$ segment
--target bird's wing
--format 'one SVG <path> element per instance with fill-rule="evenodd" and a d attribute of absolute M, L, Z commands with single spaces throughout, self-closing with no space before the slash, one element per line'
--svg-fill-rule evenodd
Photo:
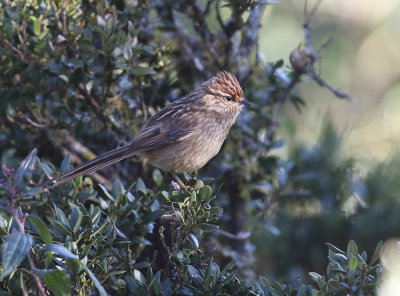
<path fill-rule="evenodd" d="M 50 185 L 56 186 L 69 181 L 81 175 L 91 173 L 109 165 L 113 164 L 125 158 L 131 157 L 143 151 L 159 148 L 173 143 L 182 140 L 193 132 L 190 130 L 180 130 L 174 129 L 162 131 L 162 129 L 153 127 L 141 131 L 136 138 L 126 145 L 115 149 L 96 157 L 93 159 L 83 163 L 72 169 L 42 184 L 42 187 L 46 187 Z"/>
<path fill-rule="evenodd" d="M 158 148 L 183 140 L 193 132 L 191 129 L 183 130 L 176 129 L 164 130 L 161 128 L 156 128 L 152 127 L 154 128 L 145 129 L 140 132 L 137 137 L 133 140 L 127 145 L 129 148 L 125 157 L 129 157 L 139 153 L 143 151 L 150 150 Z"/>

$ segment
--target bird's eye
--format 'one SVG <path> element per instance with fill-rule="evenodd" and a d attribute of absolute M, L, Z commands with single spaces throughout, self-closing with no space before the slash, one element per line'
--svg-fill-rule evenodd
<path fill-rule="evenodd" d="M 225 96 L 224 99 L 228 101 L 231 101 L 232 100 L 232 96 Z"/>

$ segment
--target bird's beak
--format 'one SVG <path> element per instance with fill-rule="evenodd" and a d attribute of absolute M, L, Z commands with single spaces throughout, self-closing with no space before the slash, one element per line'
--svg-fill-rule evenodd
<path fill-rule="evenodd" d="M 247 106 L 251 106 L 252 105 L 248 100 L 244 99 L 242 99 L 242 100 L 238 102 L 241 104 Z"/>

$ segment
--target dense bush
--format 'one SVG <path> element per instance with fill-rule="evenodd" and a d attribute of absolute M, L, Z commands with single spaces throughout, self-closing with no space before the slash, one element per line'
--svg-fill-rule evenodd
<path fill-rule="evenodd" d="M 3 209 L 7 214 L 1 218 L 0 230 L 3 236 L 2 259 L 2 279 L 7 278 L 2 285 L 2 292 L 14 295 L 30 291 L 45 295 L 47 288 L 56 295 L 69 295 L 72 289 L 73 294 L 89 295 L 95 287 L 99 294 L 134 295 L 295 295 L 369 295 L 374 292 L 381 278 L 381 267 L 375 264 L 383 244 L 378 246 L 368 264 L 366 252 L 359 254 L 356 243 L 351 240 L 345 252 L 329 244 L 329 262 L 326 277 L 311 271 L 310 276 L 314 283 L 314 287 L 297 282 L 292 286 L 276 282 L 272 284 L 265 278 L 261 277 L 254 281 L 241 281 L 233 270 L 235 262 L 231 262 L 221 269 L 200 247 L 198 238 L 209 232 L 215 232 L 218 228 L 217 224 L 223 209 L 209 205 L 215 197 L 211 188 L 200 180 L 192 179 L 188 181 L 192 191 L 175 190 L 154 192 L 140 179 L 127 190 L 118 179 L 113 184 L 111 191 L 100 185 L 103 192 L 95 192 L 91 179 L 79 177 L 64 188 L 50 191 L 41 189 L 37 183 L 40 175 L 52 173 L 52 169 L 37 158 L 34 149 L 16 171 L 3 165 L 4 177 L 0 193 L 3 201 Z M 157 249 L 150 245 L 148 234 L 155 231 L 154 226 L 162 214 L 165 221 L 169 217 L 175 217 L 157 228 L 161 247 Z M 157 261 L 157 256 L 164 252 L 168 253 L 165 262 Z M 63 160 L 60 170 L 68 169 L 69 157 Z M 154 181 L 162 185 L 161 175 L 154 174 Z M 158 199 L 163 199 L 163 210 Z M 146 252 L 147 247 L 151 248 L 151 253 Z M 172 226 L 173 232 L 167 231 Z M 30 214 L 20 211 L 27 210 Z M 147 253 L 147 257 L 140 254 Z"/>
<path fill-rule="evenodd" d="M 368 204 L 379 203 L 378 197 L 383 196 L 393 212 L 399 206 L 396 201 L 397 181 L 393 179 L 398 168 L 393 166 L 391 174 L 385 175 L 387 165 L 383 164 L 363 178 L 358 172 L 354 160 L 342 158 L 340 152 L 340 138 L 328 122 L 315 146 L 303 146 L 293 141 L 296 126 L 289 125 L 285 143 L 277 132 L 284 106 L 289 102 L 301 111 L 305 101 L 293 92 L 305 75 L 324 85 L 313 69 L 318 57 L 310 44 L 296 50 L 300 57 L 289 69 L 281 61 L 266 63 L 258 53 L 258 31 L 263 13 L 271 4 L 267 1 L 214 0 L 202 1 L 51 1 L 30 1 L 0 1 L 0 150 L 2 161 L 0 232 L 2 236 L 2 292 L 6 294 L 45 293 L 47 288 L 57 295 L 73 294 L 89 295 L 95 288 L 100 294 L 169 295 L 295 295 L 366 295 L 375 289 L 381 270 L 374 257 L 370 262 L 350 241 L 346 253 L 329 245 L 329 263 L 325 278 L 316 273 L 287 285 L 257 277 L 254 272 L 270 275 L 273 280 L 285 277 L 296 269 L 296 278 L 310 271 L 325 273 L 325 242 L 330 241 L 344 248 L 351 238 L 364 242 L 369 254 L 379 241 L 395 234 L 399 224 L 395 217 L 385 216 L 386 233 L 371 226 L 366 232 L 364 225 L 374 224 L 388 208 L 387 204 L 367 208 Z M 168 175 L 138 162 L 124 161 L 89 177 L 79 178 L 63 186 L 45 190 L 37 185 L 74 165 L 113 148 L 133 137 L 147 118 L 171 101 L 186 93 L 218 71 L 227 69 L 236 75 L 253 106 L 242 114 L 218 156 L 200 171 L 199 177 L 186 180 L 193 190 L 179 190 L 170 184 Z M 287 159 L 268 153 L 284 145 L 290 150 Z"/>

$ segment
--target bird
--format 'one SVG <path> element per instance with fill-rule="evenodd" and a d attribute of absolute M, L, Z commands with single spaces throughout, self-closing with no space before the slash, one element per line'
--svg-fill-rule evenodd
<path fill-rule="evenodd" d="M 123 159 L 132 157 L 136 155 L 147 161 L 153 166 L 170 173 L 179 180 L 176 174 L 196 171 L 201 168 L 218 153 L 238 115 L 244 106 L 252 104 L 243 97 L 243 91 L 236 77 L 227 71 L 220 71 L 210 79 L 204 82 L 197 88 L 168 105 L 148 119 L 134 139 L 125 145 L 105 153 L 79 165 L 78 166 L 47 181 L 42 187 L 61 185 L 83 174 L 89 174 Z"/>

